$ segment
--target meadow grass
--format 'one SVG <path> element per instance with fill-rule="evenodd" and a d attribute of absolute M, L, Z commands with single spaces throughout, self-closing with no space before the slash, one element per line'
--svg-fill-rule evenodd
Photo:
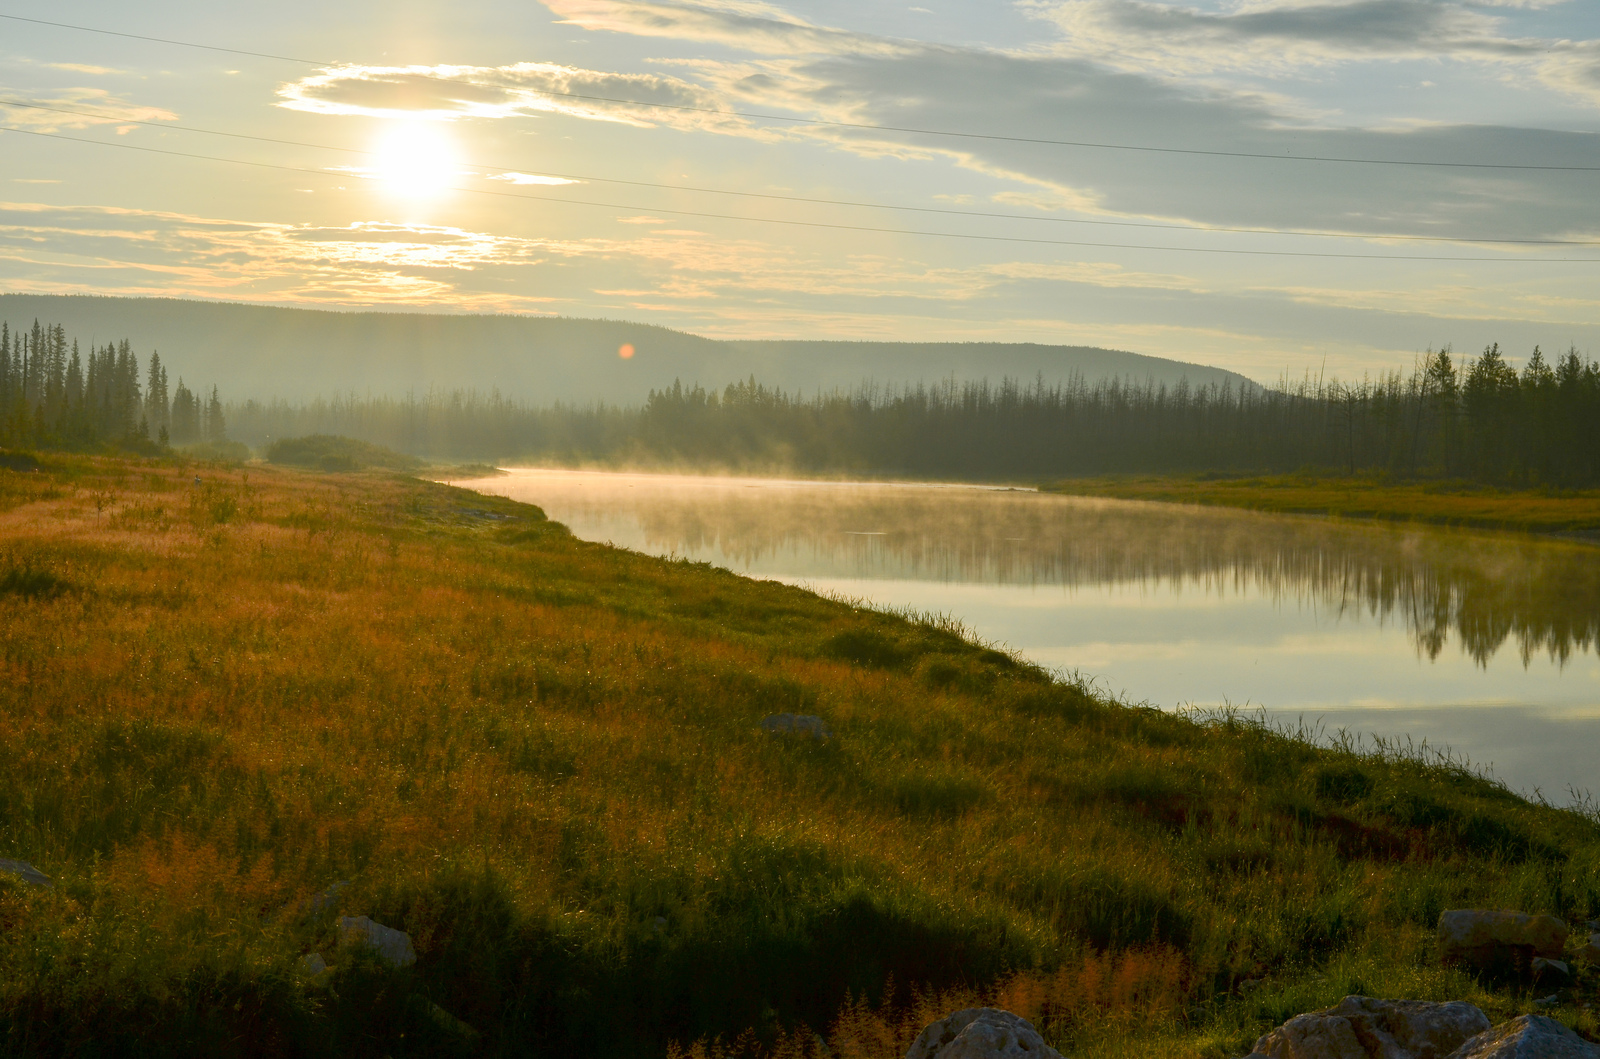
<path fill-rule="evenodd" d="M 1171 475 L 1134 475 L 1065 479 L 1050 483 L 1045 490 L 1065 494 L 1236 507 L 1270 512 L 1327 515 L 1600 537 L 1600 490 L 1510 489 L 1452 480 L 1402 480 L 1373 475 L 1335 476 L 1299 474 L 1252 476 Z"/>
<path fill-rule="evenodd" d="M 970 1003 L 997 1003 L 1029 1016 L 1062 1052 L 1085 1057 L 1242 1055 L 1263 1028 L 1351 992 L 1476 1000 L 1497 1016 L 1531 1009 L 1529 996 L 1438 967 L 1431 930 L 1446 907 L 1512 907 L 1582 919 L 1600 915 L 1600 822 L 1593 813 L 1530 803 L 1444 759 L 1319 745 L 1233 714 L 1181 716 L 1117 703 L 970 639 L 948 618 L 880 613 L 787 586 L 575 540 L 531 506 L 387 473 L 337 474 L 140 459 L 44 456 L 38 469 L 0 472 L 0 855 L 29 861 L 57 880 L 45 891 L 0 876 L 0 1050 L 17 1055 L 494 1055 L 899 1057 L 923 1023 Z M 420 961 L 399 971 L 335 945 L 334 913 L 363 914 L 411 933 Z M 836 734 L 826 743 L 768 735 L 758 722 L 775 712 L 821 714 Z M 308 915 L 308 898 L 345 879 L 336 907 Z M 296 964 L 313 950 L 334 970 L 313 981 Z M 1573 1006 L 1559 1015 L 1589 1032 L 1593 1017 Z"/>

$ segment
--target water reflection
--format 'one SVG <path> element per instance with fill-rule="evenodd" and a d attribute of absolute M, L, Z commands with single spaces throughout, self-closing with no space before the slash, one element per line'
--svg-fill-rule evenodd
<path fill-rule="evenodd" d="M 473 485 L 537 502 L 581 535 L 647 551 L 707 560 L 750 574 L 816 581 L 864 580 L 1094 589 L 1133 587 L 1152 600 L 1177 598 L 1186 593 L 1247 597 L 1365 623 L 1403 624 L 1418 655 L 1436 660 L 1452 640 L 1481 668 L 1509 643 L 1525 668 L 1542 656 L 1563 667 L 1574 655 L 1594 650 L 1600 637 L 1600 549 L 1584 543 L 1432 529 L 1268 516 L 1220 509 L 1064 497 L 976 488 L 523 471 Z"/>

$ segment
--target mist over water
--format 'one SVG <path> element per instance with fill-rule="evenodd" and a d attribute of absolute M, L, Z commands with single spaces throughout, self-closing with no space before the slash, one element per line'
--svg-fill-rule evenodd
<path fill-rule="evenodd" d="M 516 469 L 509 476 L 461 484 L 537 504 L 579 536 L 654 554 L 684 557 L 880 604 L 952 613 L 985 639 L 1002 642 L 1042 665 L 1081 673 L 1126 699 L 1169 708 L 1187 705 L 1261 707 L 1277 718 L 1449 747 L 1523 791 L 1537 787 L 1559 802 L 1570 787 L 1588 788 L 1600 745 L 1600 548 L 1577 542 L 957 486 L 773 480 Z"/>

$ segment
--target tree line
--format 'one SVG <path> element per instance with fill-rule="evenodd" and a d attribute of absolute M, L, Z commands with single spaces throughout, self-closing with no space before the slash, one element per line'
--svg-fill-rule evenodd
<path fill-rule="evenodd" d="M 30 329 L 12 329 L 8 322 L 0 323 L 0 447 L 83 447 L 103 442 L 181 444 L 227 441 L 226 416 L 218 388 L 213 386 L 209 397 L 193 392 L 179 378 L 169 397 L 169 377 L 158 353 L 152 353 L 144 373 L 128 339 L 100 347 L 90 344 L 85 358 L 76 339 L 69 342 L 62 325 L 42 325 L 36 319 Z"/>
<path fill-rule="evenodd" d="M 433 459 L 523 461 L 979 479 L 1033 479 L 1114 473 L 1333 471 L 1458 478 L 1503 485 L 1600 486 L 1600 365 L 1572 349 L 1551 361 L 1536 347 L 1519 369 L 1493 344 L 1476 357 L 1457 358 L 1448 347 L 1422 356 L 1413 367 L 1350 383 L 1309 377 L 1269 387 L 1105 380 L 944 382 L 903 387 L 862 386 L 853 391 L 796 395 L 748 379 L 719 389 L 675 384 L 637 406 L 545 404 L 464 391 L 398 398 L 345 396 L 299 403 L 247 401 L 224 407 L 218 387 L 196 393 L 179 378 L 170 392 L 167 368 L 155 352 L 143 368 L 127 339 L 82 351 L 61 326 L 35 323 L 26 330 L 0 323 L 0 447 L 224 443 L 230 433 L 261 448 L 282 438 L 335 433 Z"/>
<path fill-rule="evenodd" d="M 255 442 L 314 433 L 340 434 L 435 459 L 603 463 L 953 478 L 1043 478 L 1116 473 L 1329 471 L 1457 478 L 1504 485 L 1600 486 L 1600 365 L 1572 350 L 1550 362 L 1537 347 L 1519 371 L 1494 344 L 1475 357 L 1457 358 L 1449 348 L 1426 353 L 1412 368 L 1348 383 L 1310 377 L 1269 387 L 1161 385 L 1114 379 L 1093 383 L 947 382 L 896 389 L 866 385 L 853 392 L 801 396 L 748 380 L 717 389 L 676 384 L 635 407 L 538 405 L 493 394 L 458 392 L 400 398 L 347 396 L 296 404 L 248 402 L 228 410 L 240 436 Z"/>

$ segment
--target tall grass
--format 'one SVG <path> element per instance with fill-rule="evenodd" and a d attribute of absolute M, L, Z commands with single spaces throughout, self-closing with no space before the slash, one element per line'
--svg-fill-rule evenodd
<path fill-rule="evenodd" d="M 51 588 L 0 592 L 0 855 L 29 860 L 57 880 L 47 892 L 0 879 L 0 1049 L 18 1054 L 307 1055 L 778 1054 L 891 1055 L 930 1017 L 981 999 L 1035 1016 L 1053 1044 L 1078 1055 L 1240 1055 L 1262 1026 L 1351 989 L 1476 998 L 1502 1013 L 1527 1003 L 1437 968 L 1430 930 L 1442 908 L 1492 904 L 1583 918 L 1600 915 L 1600 828 L 1584 813 L 1528 803 L 1463 769 L 1410 756 L 1313 745 L 1235 715 L 1188 718 L 1116 704 L 966 639 L 951 621 L 876 613 L 786 586 L 576 541 L 533 508 L 400 477 L 52 456 L 36 474 L 0 470 L 0 582 Z M 346 878 L 336 912 L 362 913 L 412 934 L 420 962 L 399 972 L 336 949 L 331 910 L 307 917 L 305 899 Z M 758 722 L 774 711 L 822 714 L 837 735 L 827 744 L 769 736 Z M 323 951 L 335 972 L 313 982 L 295 967 L 304 952 Z"/>

